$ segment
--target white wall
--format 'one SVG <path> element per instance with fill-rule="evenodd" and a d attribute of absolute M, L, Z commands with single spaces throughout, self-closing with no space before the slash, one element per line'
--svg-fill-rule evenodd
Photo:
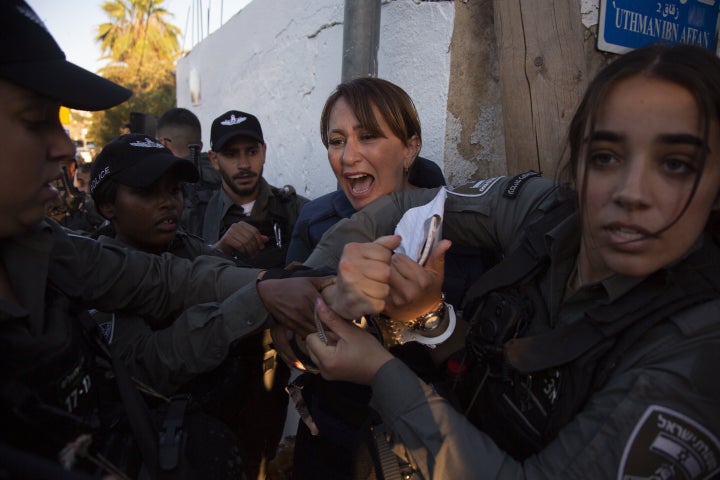
<path fill-rule="evenodd" d="M 292 184 L 300 194 L 313 198 L 336 188 L 336 181 L 327 162 L 326 152 L 320 140 L 319 121 L 323 103 L 341 79 L 344 0 L 254 0 L 177 63 L 177 104 L 194 112 L 202 122 L 204 149 L 208 149 L 211 120 L 228 110 L 237 109 L 255 114 L 261 122 L 268 149 L 265 176 L 272 185 Z M 413 98 L 421 118 L 424 145 L 421 154 L 442 165 L 450 58 L 449 47 L 454 15 L 454 2 L 416 2 L 412 0 L 385 0 L 382 4 L 378 75 L 403 87 Z M 201 95 L 199 106 L 192 105 L 189 84 L 192 70 L 199 74 Z"/>

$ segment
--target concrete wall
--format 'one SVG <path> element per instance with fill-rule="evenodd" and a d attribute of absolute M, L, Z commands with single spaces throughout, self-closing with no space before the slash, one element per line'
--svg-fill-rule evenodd
<path fill-rule="evenodd" d="M 244 110 L 257 115 L 262 124 L 268 146 L 265 176 L 274 185 L 292 184 L 303 195 L 312 199 L 337 187 L 319 136 L 319 119 L 323 104 L 341 78 L 344 0 L 254 0 L 177 63 L 177 104 L 195 111 L 203 125 L 204 149 L 209 148 L 209 127 L 215 117 L 230 109 Z M 493 18 L 493 0 L 422 1 L 418 0 L 382 0 L 378 60 L 378 76 L 397 83 L 411 95 L 420 114 L 423 131 L 423 155 L 439 164 L 452 184 L 471 178 L 507 174 Z M 579 0 L 589 48 L 594 49 L 599 0 Z M 190 83 L 199 79 L 200 102 L 195 106 L 191 99 Z"/>
<path fill-rule="evenodd" d="M 268 148 L 265 175 L 269 182 L 278 186 L 293 184 L 299 193 L 312 199 L 336 188 L 336 182 L 328 163 L 325 149 L 320 141 L 319 128 L 320 113 L 327 97 L 341 79 L 344 0 L 254 0 L 177 63 L 177 104 L 194 112 L 202 122 L 204 149 L 209 148 L 209 130 L 213 119 L 227 110 L 236 109 L 254 113 L 260 119 Z M 443 166 L 450 59 L 450 44 L 455 8 L 454 2 L 418 2 L 414 0 L 382 1 L 378 75 L 403 87 L 413 99 L 420 114 L 423 131 L 423 147 L 421 154 Z M 191 81 L 199 80 L 200 102 L 193 106 L 190 87 Z"/>

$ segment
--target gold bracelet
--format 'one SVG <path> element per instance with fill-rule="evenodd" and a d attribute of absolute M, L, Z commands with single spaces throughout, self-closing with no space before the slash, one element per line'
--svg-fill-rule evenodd
<path fill-rule="evenodd" d="M 417 317 L 406 324 L 408 328 L 422 332 L 431 332 L 439 327 L 442 323 L 445 317 L 446 311 L 445 295 L 441 292 L 441 299 L 437 306 L 432 310 L 424 314 Z"/>

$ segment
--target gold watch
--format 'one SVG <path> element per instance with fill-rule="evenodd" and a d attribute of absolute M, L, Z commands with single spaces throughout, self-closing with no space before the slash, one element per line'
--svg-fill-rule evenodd
<path fill-rule="evenodd" d="M 422 332 L 431 332 L 438 328 L 442 323 L 446 314 L 445 294 L 441 294 L 441 299 L 436 308 L 416 318 L 407 324 L 410 329 Z"/>

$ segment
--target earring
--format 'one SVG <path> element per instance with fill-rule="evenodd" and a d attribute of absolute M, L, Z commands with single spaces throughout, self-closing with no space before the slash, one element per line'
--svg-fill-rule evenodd
<path fill-rule="evenodd" d="M 409 168 L 406 166 L 404 166 L 403 169 L 403 174 L 406 176 L 408 176 L 409 172 Z"/>

